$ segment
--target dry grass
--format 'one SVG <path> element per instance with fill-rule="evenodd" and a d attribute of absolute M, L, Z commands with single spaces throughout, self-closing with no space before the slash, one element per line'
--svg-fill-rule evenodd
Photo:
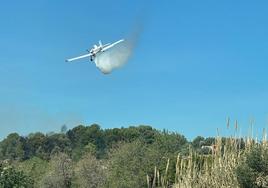
<path fill-rule="evenodd" d="M 154 180 L 152 185 L 148 185 L 149 188 L 163 187 L 164 188 L 170 187 L 177 188 L 205 188 L 209 187 L 218 188 L 235 188 L 239 186 L 235 171 L 237 167 L 244 159 L 246 153 L 251 151 L 253 147 L 257 144 L 261 147 L 267 147 L 267 137 L 265 129 L 263 132 L 262 140 L 258 143 L 256 138 L 255 140 L 251 135 L 243 139 L 233 136 L 227 138 L 223 138 L 219 136 L 216 137 L 212 152 L 209 154 L 201 154 L 196 152 L 191 148 L 189 148 L 190 151 L 188 156 L 182 156 L 179 154 L 177 158 L 176 168 L 175 183 L 174 185 L 170 185 L 167 179 L 167 173 L 169 166 L 169 160 L 167 163 L 166 172 L 162 175 L 160 175 L 158 170 L 155 167 L 155 175 Z M 235 126 L 235 135 L 237 135 L 238 126 L 236 121 Z M 227 128 L 229 128 L 229 120 L 227 123 Z"/>
<path fill-rule="evenodd" d="M 217 137 L 215 145 L 215 150 L 209 155 L 198 154 L 192 151 L 190 152 L 190 156 L 186 158 L 182 158 L 179 154 L 177 161 L 176 168 L 176 183 L 174 187 L 179 188 L 190 188 L 195 187 L 199 188 L 212 187 L 230 187 L 234 188 L 239 186 L 234 170 L 238 164 L 240 160 L 242 150 L 238 148 L 239 143 L 237 143 L 236 139 L 227 139 L 225 145 L 222 144 L 222 137 Z"/>

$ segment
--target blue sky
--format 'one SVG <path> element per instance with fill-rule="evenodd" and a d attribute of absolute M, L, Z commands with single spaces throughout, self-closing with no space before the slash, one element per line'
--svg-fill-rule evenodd
<path fill-rule="evenodd" d="M 74 1 L 31 0 L 27 1 L 1 2 L 0 10 L 0 139 L 12 132 L 18 132 L 23 135 L 37 131 L 47 132 L 58 131 L 64 123 L 70 128 L 80 123 L 87 125 L 98 123 L 104 128 L 108 128 L 144 124 L 160 129 L 167 129 L 181 133 L 190 139 L 198 135 L 214 136 L 218 127 L 222 135 L 226 134 L 226 118 L 230 116 L 232 125 L 237 119 L 244 134 L 248 129 L 250 119 L 254 119 L 254 128 L 260 132 L 267 126 L 268 90 L 267 86 L 268 80 L 267 70 L 268 66 L 268 22 L 267 1 L 186 1 L 146 2 L 141 0 L 133 1 L 120 0 L 108 1 Z M 144 26 L 134 53 L 128 64 L 109 75 L 103 75 L 92 63 L 80 61 L 74 65 L 64 62 L 65 58 L 83 53 L 100 39 L 104 42 L 112 42 L 128 35 L 139 21 Z"/>

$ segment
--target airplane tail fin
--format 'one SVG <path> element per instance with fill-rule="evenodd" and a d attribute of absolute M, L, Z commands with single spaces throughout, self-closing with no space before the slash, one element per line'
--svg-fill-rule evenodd
<path fill-rule="evenodd" d="M 100 39 L 99 41 L 99 45 L 102 46 L 102 43 Z"/>

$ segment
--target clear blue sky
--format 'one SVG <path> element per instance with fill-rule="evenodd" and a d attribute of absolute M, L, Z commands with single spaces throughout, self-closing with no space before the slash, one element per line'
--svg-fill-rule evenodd
<path fill-rule="evenodd" d="M 243 131 L 247 131 L 250 118 L 255 119 L 255 128 L 260 131 L 267 126 L 268 104 L 268 73 L 268 20 L 267 1 L 165 1 L 151 1 L 146 3 L 142 0 L 132 1 L 121 0 L 105 1 L 64 1 L 40 0 L 18 1 L 2 1 L 0 9 L 0 139 L 15 131 L 23 135 L 37 131 L 58 131 L 64 123 L 70 128 L 80 123 L 87 125 L 97 123 L 106 128 L 145 124 L 160 129 L 167 129 L 181 133 L 190 139 L 198 135 L 214 136 L 218 127 L 223 135 L 228 115 L 232 123 L 237 119 Z M 100 39 L 104 42 L 112 42 L 129 34 L 137 21 L 143 22 L 144 28 L 132 59 L 122 68 L 109 75 L 104 75 L 91 63 L 85 61 L 74 64 L 65 63 L 64 60 L 68 57 L 82 53 Z"/>

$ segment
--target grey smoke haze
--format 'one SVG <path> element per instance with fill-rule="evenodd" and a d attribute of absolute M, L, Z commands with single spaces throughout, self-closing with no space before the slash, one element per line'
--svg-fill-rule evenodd
<path fill-rule="evenodd" d="M 118 44 L 112 48 L 99 55 L 95 58 L 95 62 L 96 66 L 102 73 L 107 74 L 111 73 L 114 69 L 121 67 L 126 64 L 133 53 L 135 47 L 139 37 L 140 31 L 136 32 L 129 37 L 125 38 L 123 42 Z"/>
<path fill-rule="evenodd" d="M 16 132 L 22 135 L 27 135 L 32 132 L 36 132 L 40 131 L 45 133 L 52 131 L 58 132 L 63 124 L 67 125 L 68 128 L 72 128 L 72 127 L 83 123 L 84 118 L 80 115 L 74 112 L 63 112 L 51 113 L 46 110 L 36 106 L 32 105 L 6 104 L 1 106 L 0 111 L 0 125 L 1 129 L 0 134 L 0 142 L 4 138 L 9 134 L 13 132 Z"/>

